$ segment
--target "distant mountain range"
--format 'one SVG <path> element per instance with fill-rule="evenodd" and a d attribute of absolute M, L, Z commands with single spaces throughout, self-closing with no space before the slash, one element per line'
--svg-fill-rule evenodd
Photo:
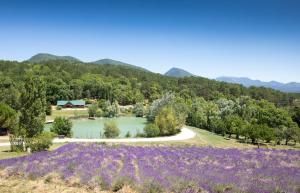
<path fill-rule="evenodd" d="M 246 77 L 230 77 L 222 76 L 224 77 L 220 77 L 216 78 L 216 80 L 225 82 L 230 83 L 242 84 L 243 86 L 250 87 L 250 86 L 263 87 L 270 88 L 286 92 L 300 93 L 300 83 L 293 82 L 287 83 L 282 83 L 274 81 L 269 82 L 265 82 L 258 80 L 253 80 Z M 37 63 L 52 60 L 66 60 L 70 61 L 83 62 L 78 59 L 74 57 L 70 56 L 59 56 L 51 54 L 45 53 L 40 53 L 33 56 L 29 59 L 27 60 L 28 62 Z M 100 65 L 106 65 L 104 64 L 115 65 L 121 65 L 150 72 L 147 69 L 119 61 L 110 59 L 103 59 L 95 61 L 87 63 L 92 63 Z M 178 78 L 185 77 L 196 76 L 191 73 L 183 69 L 173 67 L 164 74 L 164 75 Z"/>
<path fill-rule="evenodd" d="M 272 88 L 278 90 L 285 92 L 287 92 L 300 93 L 300 83 L 292 82 L 284 84 L 286 83 L 275 82 L 277 81 L 264 82 L 259 80 L 254 80 L 244 77 L 228 77 L 222 76 L 224 77 L 220 77 L 216 78 L 216 80 L 225 82 L 230 83 L 242 84 L 243 85 L 247 87 L 253 86 L 260 87 Z"/>
<path fill-rule="evenodd" d="M 172 68 L 165 73 L 164 75 L 174 77 L 180 78 L 181 77 L 185 77 L 194 76 L 194 75 L 187 71 L 182 69 L 173 67 L 174 68 Z"/>
<path fill-rule="evenodd" d="M 26 61 L 30 62 L 35 63 L 43 62 L 51 60 L 64 60 L 81 62 L 83 62 L 74 57 L 70 56 L 59 56 L 51 54 L 45 53 L 40 53 L 33 56 L 29 59 Z M 110 59 L 102 59 L 96 61 L 90 62 L 88 63 L 92 63 L 102 65 L 106 64 L 115 65 L 120 65 L 125 66 L 142 70 L 146 71 L 150 71 L 144 68 L 126 63 Z"/>

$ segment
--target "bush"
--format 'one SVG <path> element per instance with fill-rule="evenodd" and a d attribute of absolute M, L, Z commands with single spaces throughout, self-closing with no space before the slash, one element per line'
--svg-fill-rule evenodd
<path fill-rule="evenodd" d="M 115 138 L 119 136 L 120 132 L 120 131 L 115 122 L 113 121 L 109 121 L 105 123 L 104 126 L 104 136 L 107 138 Z"/>
<path fill-rule="evenodd" d="M 33 153 L 34 152 L 41 151 L 49 149 L 52 144 L 53 137 L 54 137 L 53 133 L 49 132 L 43 132 L 43 133 L 37 136 L 32 138 L 26 139 L 26 147 L 29 147 Z"/>
<path fill-rule="evenodd" d="M 159 112 L 156 118 L 155 119 L 155 124 L 159 127 L 160 133 L 160 135 L 166 136 L 167 135 L 173 135 L 179 132 L 180 130 L 180 124 L 177 120 L 176 115 L 172 107 L 163 107 Z"/>
<path fill-rule="evenodd" d="M 112 103 L 109 101 L 105 101 L 107 102 L 101 102 L 99 105 L 103 111 L 103 116 L 106 117 L 115 117 L 119 115 L 119 106 L 117 102 Z"/>
<path fill-rule="evenodd" d="M 175 193 L 198 193 L 202 192 L 202 190 L 196 182 L 190 181 L 181 181 L 174 183 L 172 188 L 172 192 Z"/>
<path fill-rule="evenodd" d="M 96 117 L 102 117 L 103 115 L 103 111 L 100 109 L 98 109 L 96 113 Z"/>
<path fill-rule="evenodd" d="M 98 108 L 97 104 L 92 104 L 88 107 L 88 111 L 89 117 L 95 117 L 97 112 Z"/>
<path fill-rule="evenodd" d="M 163 193 L 164 191 L 163 187 L 158 183 L 153 181 L 149 181 L 149 182 L 144 183 L 142 187 L 142 191 L 140 192 L 149 193 Z"/>
<path fill-rule="evenodd" d="M 62 107 L 60 106 L 56 106 L 56 110 L 62 110 Z"/>
<path fill-rule="evenodd" d="M 144 108 L 143 103 L 137 103 L 134 107 L 133 112 L 135 113 L 136 117 L 143 117 L 145 112 Z"/>
<path fill-rule="evenodd" d="M 72 135 L 72 130 L 71 132 L 72 126 L 72 122 L 66 118 L 62 117 L 56 117 L 54 121 L 53 125 L 50 130 L 55 133 L 59 135 L 63 135 L 69 137 L 73 136 Z"/>
<path fill-rule="evenodd" d="M 147 138 L 148 137 L 154 137 L 159 136 L 160 132 L 160 130 L 157 125 L 153 124 L 147 124 L 144 128 L 144 132 Z"/>
<path fill-rule="evenodd" d="M 128 131 L 125 136 L 126 138 L 130 138 L 131 137 L 131 133 Z"/>
<path fill-rule="evenodd" d="M 112 190 L 113 192 L 117 192 L 123 188 L 124 186 L 128 185 L 133 186 L 133 182 L 130 177 L 121 177 L 119 178 L 118 178 L 114 184 L 113 183 Z"/>

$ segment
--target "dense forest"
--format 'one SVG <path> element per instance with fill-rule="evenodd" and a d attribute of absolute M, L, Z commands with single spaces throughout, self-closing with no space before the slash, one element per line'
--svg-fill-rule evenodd
<path fill-rule="evenodd" d="M 151 137 L 165 135 L 172 135 L 179 132 L 182 125 L 186 124 L 208 130 L 224 136 L 235 136 L 238 140 L 242 136 L 244 141 L 259 144 L 260 140 L 268 143 L 272 141 L 279 145 L 284 140 L 286 145 L 291 141 L 298 142 L 300 138 L 299 123 L 300 110 L 299 105 L 300 94 L 285 93 L 271 89 L 253 87 L 247 88 L 240 85 L 221 82 L 200 77 L 190 77 L 176 78 L 154 73 L 132 66 L 86 63 L 78 61 L 62 60 L 50 60 L 42 62 L 34 63 L 30 62 L 0 61 L 0 103 L 7 105 L 20 114 L 19 119 L 18 135 L 24 135 L 31 138 L 41 134 L 43 130 L 44 116 L 51 104 L 55 105 L 57 100 L 82 99 L 88 101 L 94 101 L 95 112 L 91 113 L 93 106 L 89 109 L 89 114 L 96 114 L 98 106 L 105 113 L 105 100 L 108 104 L 135 105 L 135 114 L 141 116 L 147 116 L 149 123 L 144 130 L 146 136 Z M 12 114 L 11 110 L 2 110 Z"/>
<path fill-rule="evenodd" d="M 271 89 L 260 87 L 262 88 L 253 87 L 247 88 L 237 84 L 231 84 L 200 77 L 193 77 L 177 78 L 169 77 L 143 70 L 126 66 L 85 63 L 75 61 L 61 60 L 52 60 L 43 62 L 36 63 L 9 61 L 0 61 L 0 89 L 2 94 L 0 100 L 7 103 L 17 109 L 19 92 L 22 89 L 25 75 L 30 71 L 34 74 L 43 78 L 46 84 L 47 103 L 55 104 L 58 99 L 82 99 L 80 98 L 116 100 L 123 105 L 134 104 L 145 99 L 150 102 L 161 97 L 163 93 L 172 91 L 184 98 L 195 97 L 195 96 L 202 97 L 207 100 L 212 100 L 220 98 L 234 99 L 241 96 L 249 96 L 256 100 L 264 99 L 273 103 L 277 106 L 291 106 L 296 104 L 300 97 L 298 94 L 285 93 Z"/>

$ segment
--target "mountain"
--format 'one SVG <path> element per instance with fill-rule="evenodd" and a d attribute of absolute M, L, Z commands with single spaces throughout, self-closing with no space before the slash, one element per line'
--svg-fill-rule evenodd
<path fill-rule="evenodd" d="M 173 67 L 174 68 L 172 68 L 165 73 L 164 75 L 174 77 L 178 77 L 178 78 L 182 77 L 186 77 L 195 76 L 189 72 L 182 69 Z"/>
<path fill-rule="evenodd" d="M 59 56 L 46 53 L 40 53 L 38 54 L 37 54 L 33 56 L 28 60 L 26 61 L 30 62 L 35 63 L 46 61 L 53 60 L 61 60 L 76 61 L 80 61 L 80 60 L 74 57 L 70 56 Z"/>
<path fill-rule="evenodd" d="M 244 77 L 219 77 L 215 80 L 231 83 L 241 84 L 247 87 L 253 86 L 260 87 L 272 88 L 278 90 L 285 92 L 298 93 L 300 93 L 300 83 L 292 82 L 284 84 L 286 83 L 275 82 L 277 81 L 264 82 L 259 80 L 254 80 Z"/>
<path fill-rule="evenodd" d="M 145 71 L 150 71 L 146 69 L 138 66 L 133 65 L 119 61 L 110 59 L 100 59 L 102 60 L 98 60 L 90 63 L 92 63 L 102 65 L 107 64 L 114 65 L 118 65 L 125 66 L 133 68 L 138 69 Z"/>

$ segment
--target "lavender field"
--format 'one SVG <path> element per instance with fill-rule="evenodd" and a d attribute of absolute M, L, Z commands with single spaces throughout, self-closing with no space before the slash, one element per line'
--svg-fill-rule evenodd
<path fill-rule="evenodd" d="M 167 192 L 183 192 L 190 193 L 203 191 L 204 192 L 298 192 L 300 191 L 300 151 L 290 150 L 248 149 L 244 150 L 234 149 L 226 149 L 206 147 L 184 146 L 113 146 L 98 144 L 81 144 L 71 143 L 50 152 L 40 152 L 28 156 L 3 160 L 0 160 L 0 169 L 10 175 L 23 175 L 28 178 L 38 178 L 54 174 L 58 174 L 63 180 L 69 180 L 74 178 L 79 179 L 81 183 L 90 186 L 100 186 L 105 189 L 112 189 L 121 179 L 125 179 L 129 183 L 137 190 L 144 192 L 154 189 L 158 192 L 162 191 Z"/>

